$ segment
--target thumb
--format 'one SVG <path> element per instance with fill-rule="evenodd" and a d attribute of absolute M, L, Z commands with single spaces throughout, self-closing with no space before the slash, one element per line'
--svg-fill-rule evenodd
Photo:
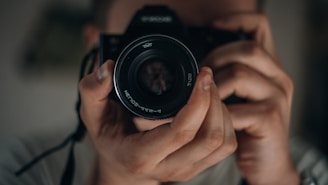
<path fill-rule="evenodd" d="M 82 101 L 97 103 L 108 100 L 107 99 L 107 97 L 113 88 L 113 84 L 112 77 L 113 72 L 114 62 L 110 60 L 106 62 L 99 68 L 92 73 L 86 76 L 80 81 L 79 85 L 79 89 Z"/>
<path fill-rule="evenodd" d="M 101 125 L 103 122 L 104 116 L 108 110 L 108 96 L 113 88 L 112 76 L 113 72 L 114 62 L 112 61 L 108 61 L 99 68 L 92 73 L 86 76 L 80 81 L 79 86 L 79 90 L 81 98 L 81 108 L 80 110 L 82 119 L 86 125 L 87 129 L 92 132 L 97 133 L 100 129 Z"/>

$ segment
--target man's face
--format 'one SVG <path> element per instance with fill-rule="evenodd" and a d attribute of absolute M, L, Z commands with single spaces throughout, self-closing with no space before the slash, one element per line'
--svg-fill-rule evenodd
<path fill-rule="evenodd" d="M 180 0 L 113 0 L 112 4 L 108 11 L 107 24 L 104 31 L 108 33 L 115 33 L 122 34 L 125 30 L 135 12 L 139 9 L 146 5 L 166 5 L 172 9 L 177 13 L 179 17 L 185 24 L 197 26 L 205 25 L 209 25 L 215 20 L 224 15 L 237 12 L 253 12 L 257 10 L 257 0 L 184 0 L 186 1 Z"/>

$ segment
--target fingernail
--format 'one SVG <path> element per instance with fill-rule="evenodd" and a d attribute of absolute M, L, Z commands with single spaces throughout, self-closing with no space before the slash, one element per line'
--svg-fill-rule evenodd
<path fill-rule="evenodd" d="M 106 78 L 109 74 L 108 67 L 107 63 L 105 63 L 99 68 L 98 68 L 96 73 L 96 77 L 98 81 L 101 81 Z"/>
<path fill-rule="evenodd" d="M 210 69 L 206 68 L 205 68 L 201 70 L 207 71 L 207 73 L 203 79 L 202 82 L 202 86 L 204 91 L 209 91 L 211 86 L 212 81 L 212 77 L 211 73 L 212 73 Z"/>

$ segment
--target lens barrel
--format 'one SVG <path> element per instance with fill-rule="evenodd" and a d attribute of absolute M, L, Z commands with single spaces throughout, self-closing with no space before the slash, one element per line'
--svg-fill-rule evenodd
<path fill-rule="evenodd" d="M 197 63 L 191 51 L 183 43 L 172 37 L 166 35 L 156 34 L 152 34 L 141 37 L 131 42 L 122 50 L 116 62 L 114 72 L 114 85 L 117 96 L 125 107 L 136 116 L 148 119 L 162 119 L 174 116 L 187 102 L 192 91 L 198 72 L 198 68 Z"/>

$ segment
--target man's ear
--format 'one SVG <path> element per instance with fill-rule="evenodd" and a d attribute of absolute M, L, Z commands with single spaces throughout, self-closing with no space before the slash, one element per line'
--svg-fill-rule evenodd
<path fill-rule="evenodd" d="M 84 26 L 82 34 L 83 36 L 84 41 L 86 44 L 87 49 L 91 49 L 93 47 L 97 44 L 99 39 L 100 29 L 96 26 L 94 24 L 90 24 L 90 23 Z"/>

